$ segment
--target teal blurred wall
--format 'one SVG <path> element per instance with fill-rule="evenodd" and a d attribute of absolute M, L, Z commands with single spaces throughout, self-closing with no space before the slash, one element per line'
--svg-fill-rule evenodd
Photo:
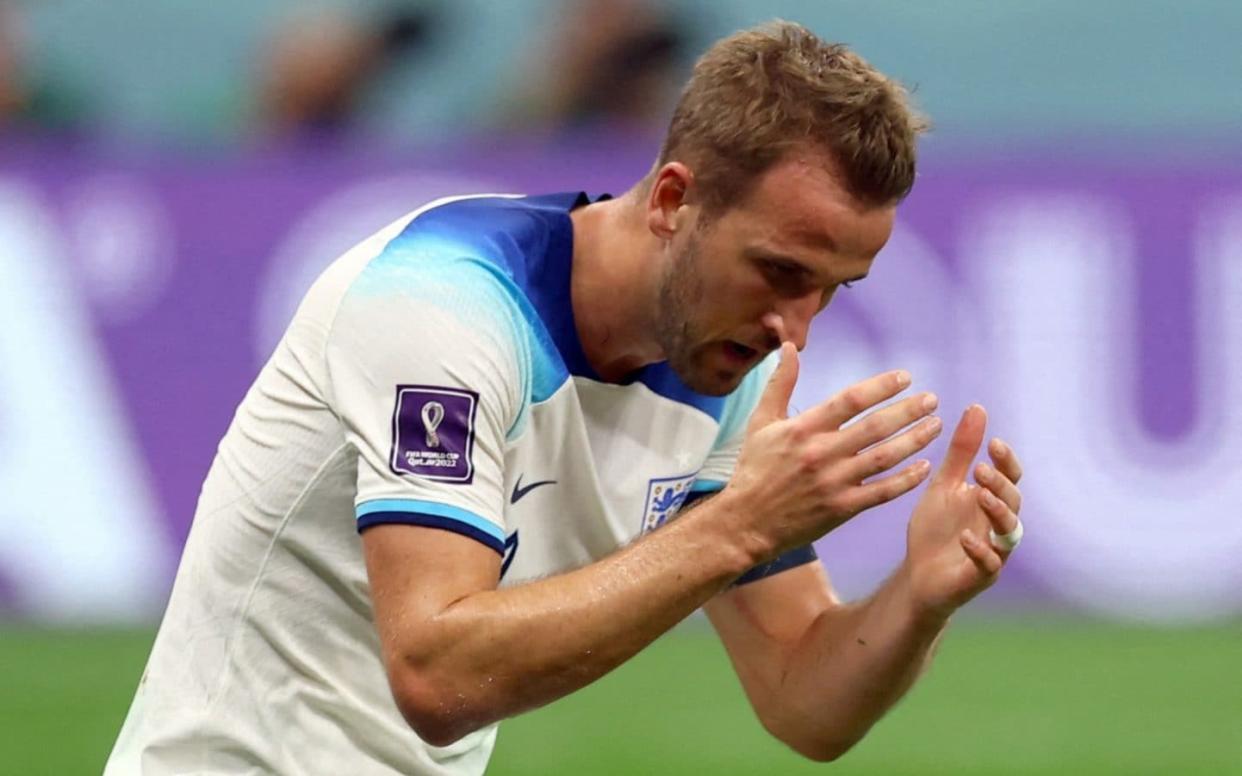
<path fill-rule="evenodd" d="M 1094 0 L 1027 0 L 1018 3 L 981 0 L 837 0 L 678 0 L 662 3 L 684 19 L 695 52 L 720 35 L 774 16 L 801 21 L 826 37 L 850 43 L 881 67 L 915 87 L 921 102 L 936 120 L 938 142 L 985 147 L 1056 144 L 1062 137 L 1099 145 L 1162 142 L 1217 153 L 1233 149 L 1242 123 L 1242 3 L 1228 0 Z M 267 35 L 292 13 L 315 8 L 348 8 L 355 12 L 395 6 L 381 0 L 234 0 L 191 3 L 185 0 L 53 0 L 26 4 L 35 68 L 73 81 L 94 102 L 101 127 L 108 137 L 227 143 L 247 121 L 248 85 Z M 392 76 L 369 99 L 366 114 L 372 131 L 401 141 L 489 126 L 519 67 L 545 37 L 566 0 L 462 0 L 434 4 L 443 12 L 435 47 Z"/>

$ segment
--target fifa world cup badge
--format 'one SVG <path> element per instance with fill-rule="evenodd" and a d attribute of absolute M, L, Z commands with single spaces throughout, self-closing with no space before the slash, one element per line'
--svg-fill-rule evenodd
<path fill-rule="evenodd" d="M 427 479 L 464 484 L 471 483 L 473 476 L 472 456 L 474 439 L 474 427 L 478 401 L 478 394 L 470 390 L 429 386 L 405 386 L 398 386 L 393 418 L 393 446 L 390 455 L 390 466 L 395 473 L 413 475 Z"/>

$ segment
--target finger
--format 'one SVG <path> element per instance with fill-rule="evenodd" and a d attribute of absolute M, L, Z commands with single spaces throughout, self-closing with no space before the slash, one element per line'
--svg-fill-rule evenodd
<path fill-rule="evenodd" d="M 786 341 L 781 344 L 779 363 L 770 378 L 752 413 L 750 424 L 751 429 L 760 428 L 776 421 L 784 419 L 788 416 L 788 407 L 799 373 L 799 363 L 797 349 L 791 342 Z"/>
<path fill-rule="evenodd" d="M 850 500 L 850 508 L 856 513 L 893 500 L 912 490 L 925 480 L 931 469 L 930 462 L 924 459 L 915 462 L 896 473 L 858 487 L 854 491 Z"/>
<path fill-rule="evenodd" d="M 911 382 L 911 375 L 902 369 L 877 375 L 855 384 L 803 413 L 801 417 L 817 428 L 824 430 L 837 430 L 847 421 L 879 403 L 896 395 L 907 388 Z"/>
<path fill-rule="evenodd" d="M 964 482 L 970 466 L 982 443 L 987 419 L 986 412 L 981 405 L 975 404 L 969 406 L 965 411 L 955 430 L 945 457 L 935 477 L 936 483 L 953 484 Z"/>
<path fill-rule="evenodd" d="M 877 410 L 842 430 L 840 443 L 846 451 L 855 452 L 876 444 L 886 439 L 901 429 L 933 412 L 938 405 L 938 398 L 932 393 L 924 393 L 903 400 Z"/>
<path fill-rule="evenodd" d="M 1016 515 L 1021 509 L 1022 498 L 1019 489 L 1002 473 L 996 469 L 984 463 L 978 463 L 974 471 L 975 479 L 977 483 L 991 492 L 998 498 Z"/>
<path fill-rule="evenodd" d="M 999 438 L 993 438 L 989 445 L 989 454 L 997 469 L 1002 472 L 1015 486 L 1020 480 L 1024 471 L 1012 447 Z"/>
<path fill-rule="evenodd" d="M 858 482 L 890 469 L 924 448 L 940 435 L 943 425 L 939 417 L 931 417 L 903 433 L 859 453 L 850 461 L 849 481 Z"/>
<path fill-rule="evenodd" d="M 1015 513 L 989 490 L 985 488 L 978 488 L 977 493 L 977 498 L 993 529 L 998 534 L 1009 534 L 1017 528 L 1018 518 Z"/>
<path fill-rule="evenodd" d="M 973 563 L 985 577 L 994 578 L 1000 571 L 1003 566 L 1003 560 L 995 548 L 968 529 L 964 529 L 959 537 L 962 548 Z"/>

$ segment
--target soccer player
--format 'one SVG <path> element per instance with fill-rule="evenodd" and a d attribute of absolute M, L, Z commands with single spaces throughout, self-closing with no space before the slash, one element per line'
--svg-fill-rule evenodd
<path fill-rule="evenodd" d="M 487 764 L 498 721 L 576 691 L 626 660 L 702 605 L 719 633 L 763 726 L 794 749 L 816 760 L 834 759 L 853 745 L 919 676 L 952 612 L 993 582 L 1019 536 L 1019 462 L 999 439 L 967 480 L 984 435 L 984 411 L 971 406 L 957 425 L 947 455 L 912 512 L 905 560 L 871 597 L 850 605 L 839 601 L 809 545 L 865 509 L 908 493 L 931 475 L 930 461 L 908 461 L 942 429 L 931 393 L 897 399 L 912 379 L 900 370 L 867 379 L 791 418 L 788 407 L 810 322 L 840 289 L 866 276 L 915 177 L 915 138 L 922 127 L 900 88 L 842 46 L 827 45 L 798 25 L 780 23 L 733 35 L 713 46 L 694 68 L 653 171 L 623 195 L 475 196 L 433 203 L 361 243 L 328 268 L 307 295 L 276 351 L 239 407 L 208 475 L 162 627 L 107 773 L 479 774 Z"/>

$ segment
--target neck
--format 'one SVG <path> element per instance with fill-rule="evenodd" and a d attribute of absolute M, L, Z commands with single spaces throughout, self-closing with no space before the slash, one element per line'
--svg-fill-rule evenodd
<path fill-rule="evenodd" d="M 641 367 L 665 359 L 662 350 L 654 338 L 660 274 L 658 263 L 653 260 L 659 249 L 658 239 L 647 229 L 639 191 L 632 189 L 621 197 L 585 206 L 570 213 L 574 228 L 571 286 L 571 297 L 578 335 L 588 362 L 605 381 L 617 381 Z"/>

